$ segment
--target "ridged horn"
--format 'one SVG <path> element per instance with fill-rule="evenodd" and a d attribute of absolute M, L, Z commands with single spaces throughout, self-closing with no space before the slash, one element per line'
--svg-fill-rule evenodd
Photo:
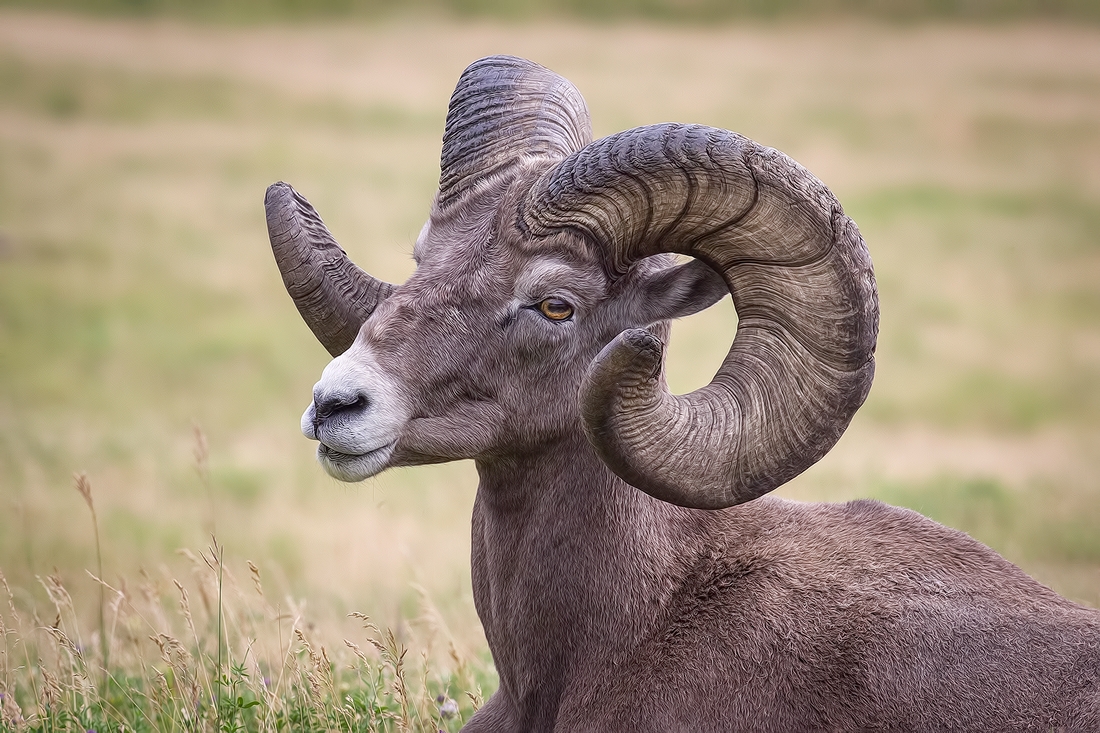
<path fill-rule="evenodd" d="M 591 126 L 587 107 L 579 91 L 567 80 L 532 61 L 510 56 L 492 56 L 475 61 L 462 74 L 451 97 L 442 145 L 440 182 L 437 206 L 444 208 L 483 179 L 504 174 L 508 169 L 525 160 L 539 158 L 560 160 L 591 142 Z"/>
<path fill-rule="evenodd" d="M 266 189 L 265 204 L 270 242 L 286 288 L 306 323 L 323 346 L 334 356 L 340 355 L 350 347 L 363 323 L 380 303 L 393 292 L 395 286 L 373 277 L 354 264 L 339 245 L 309 202 L 288 184 L 279 181 Z"/>
<path fill-rule="evenodd" d="M 649 332 L 635 329 L 622 333 L 597 356 L 584 380 L 579 397 L 589 439 L 606 463 L 624 480 L 658 498 L 688 507 L 721 508 L 751 500 L 781 485 L 820 459 L 838 440 L 867 394 L 873 377 L 878 318 L 877 292 L 870 257 L 858 230 L 826 187 L 789 157 L 736 134 L 710 127 L 663 124 L 623 132 L 594 142 L 543 174 L 534 184 L 524 206 L 523 221 L 533 235 L 544 236 L 569 228 L 604 247 L 610 269 L 621 272 L 638 259 L 661 252 L 675 252 L 697 257 L 722 274 L 731 291 L 738 316 L 737 333 L 726 358 L 710 384 L 685 396 L 671 396 L 663 380 L 663 344 Z"/>

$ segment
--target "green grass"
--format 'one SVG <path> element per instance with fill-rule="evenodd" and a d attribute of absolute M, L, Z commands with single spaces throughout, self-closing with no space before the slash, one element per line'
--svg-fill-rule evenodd
<path fill-rule="evenodd" d="M 868 495 L 888 503 L 913 509 L 945 525 L 959 529 L 991 547 L 1079 602 L 1096 605 L 1100 600 L 1100 584 L 1096 578 L 1100 560 L 1100 504 L 1095 493 L 1091 494 L 1093 501 L 1085 503 L 1057 483 L 1037 481 L 1021 487 L 1014 487 L 999 479 L 986 476 L 940 474 L 921 481 L 882 479 L 869 488 Z"/>
<path fill-rule="evenodd" d="M 888 503 L 911 508 L 943 524 L 963 530 L 1001 552 L 1035 562 L 1060 561 L 1094 567 L 1100 564 L 1100 535 L 1094 531 L 1100 519 L 1100 506 L 1094 506 L 1069 518 L 1055 505 L 1030 501 L 1026 493 L 1013 490 L 997 479 L 976 477 L 940 476 L 927 481 L 915 483 L 885 481 L 871 491 L 871 495 Z M 1051 498 L 1057 496 L 1058 487 L 1038 486 Z"/>
<path fill-rule="evenodd" d="M 879 276 L 884 291 L 882 342 L 884 356 L 905 355 L 903 369 L 912 379 L 911 388 L 870 402 L 867 408 L 882 420 L 923 418 L 945 426 L 1015 431 L 1027 431 L 1055 425 L 1092 426 L 1100 412 L 1100 391 L 1095 388 L 1095 354 L 1077 342 L 1083 332 L 1092 332 L 1100 314 L 1100 298 L 1094 279 L 1100 250 L 1092 234 L 1100 223 L 1100 206 L 1077 190 L 1053 187 L 1025 192 L 968 192 L 924 185 L 855 198 L 847 208 L 866 227 L 898 228 L 915 219 L 921 220 L 923 245 L 904 254 L 911 263 L 922 261 L 938 270 L 930 279 L 905 275 L 895 281 L 889 271 Z"/>

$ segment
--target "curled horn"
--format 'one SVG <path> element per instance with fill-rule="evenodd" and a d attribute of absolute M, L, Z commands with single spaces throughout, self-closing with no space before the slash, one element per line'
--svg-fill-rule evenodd
<path fill-rule="evenodd" d="M 363 323 L 380 303 L 393 292 L 395 286 L 373 277 L 355 265 L 335 240 L 309 202 L 288 184 L 279 181 L 268 188 L 265 198 L 265 205 L 271 246 L 287 290 L 306 323 L 324 347 L 335 357 L 349 349 Z"/>
<path fill-rule="evenodd" d="M 508 56 L 491 56 L 476 61 L 463 72 L 451 97 L 443 139 L 440 182 L 437 204 L 443 210 L 484 179 L 507 174 L 519 164 L 531 160 L 560 160 L 591 142 L 591 125 L 587 107 L 581 94 L 571 83 L 548 69 L 525 59 Z"/>
<path fill-rule="evenodd" d="M 626 481 L 658 498 L 688 507 L 721 508 L 749 501 L 785 483 L 821 458 L 837 441 L 868 393 L 873 376 L 879 305 L 871 260 L 858 230 L 823 184 L 787 156 L 731 132 L 707 127 L 663 124 L 623 132 L 592 143 L 543 174 L 532 186 L 521 217 L 535 237 L 571 229 L 603 246 L 611 270 L 622 272 L 635 260 L 663 251 L 698 257 L 724 276 L 738 314 L 737 333 L 726 358 L 710 384 L 685 396 L 671 396 L 663 381 L 663 344 L 646 330 L 624 331 L 595 358 L 581 386 L 580 401 L 589 439 L 606 463 Z"/>

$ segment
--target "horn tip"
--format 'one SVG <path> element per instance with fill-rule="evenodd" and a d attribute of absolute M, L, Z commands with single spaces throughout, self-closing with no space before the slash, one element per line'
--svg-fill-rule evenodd
<path fill-rule="evenodd" d="M 654 379 L 659 375 L 663 356 L 664 344 L 660 339 L 646 329 L 633 328 L 625 330 L 601 350 L 589 370 L 590 378 L 596 381 L 603 381 L 608 386 L 616 384 L 624 378 L 633 378 L 633 380 L 646 381 Z"/>
<path fill-rule="evenodd" d="M 618 338 L 623 347 L 635 352 L 637 358 L 645 359 L 649 361 L 659 360 L 663 350 L 663 342 L 656 336 L 648 330 L 640 328 L 631 328 L 622 332 Z"/>
<path fill-rule="evenodd" d="M 277 181 L 269 186 L 266 191 L 264 200 L 266 206 L 278 198 L 284 197 L 288 195 L 292 195 L 294 190 L 290 185 L 282 181 Z"/>

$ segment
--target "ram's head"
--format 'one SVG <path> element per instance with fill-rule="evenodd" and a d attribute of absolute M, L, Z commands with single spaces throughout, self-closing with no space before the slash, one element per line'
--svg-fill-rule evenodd
<path fill-rule="evenodd" d="M 305 200 L 284 183 L 271 186 L 266 198 L 271 241 L 287 287 L 309 327 L 335 358 L 324 371 L 301 424 L 305 435 L 319 441 L 319 461 L 336 478 L 358 481 L 392 466 L 467 458 L 494 460 L 532 451 L 583 429 L 601 458 L 626 481 L 661 499 L 696 508 L 729 506 L 760 496 L 805 469 L 831 449 L 864 399 L 871 383 L 878 314 L 871 264 L 857 229 L 823 185 L 786 156 L 726 130 L 671 124 L 638 128 L 592 142 L 588 112 L 578 90 L 556 74 L 523 59 L 493 56 L 474 63 L 463 74 L 452 98 L 444 135 L 439 192 L 414 250 L 418 270 L 400 287 L 380 282 L 352 264 Z M 730 292 L 739 317 L 736 339 L 712 383 L 686 396 L 669 395 L 662 376 L 667 320 L 703 309 Z M 670 252 L 695 258 L 676 265 Z"/>

